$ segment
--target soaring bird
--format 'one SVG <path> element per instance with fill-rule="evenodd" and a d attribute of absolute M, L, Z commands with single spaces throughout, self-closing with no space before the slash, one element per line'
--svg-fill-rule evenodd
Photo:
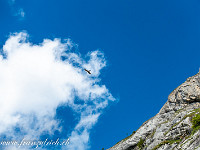
<path fill-rule="evenodd" d="M 91 74 L 90 70 L 91 71 L 92 70 L 83 69 L 89 74 Z"/>

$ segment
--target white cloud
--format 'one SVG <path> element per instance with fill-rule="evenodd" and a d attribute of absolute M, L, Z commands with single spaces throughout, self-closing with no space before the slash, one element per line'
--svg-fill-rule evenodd
<path fill-rule="evenodd" d="M 20 17 L 23 18 L 25 17 L 25 13 L 23 9 L 21 8 L 20 8 L 15 15 Z"/>
<path fill-rule="evenodd" d="M 0 62 L 0 111 L 0 135 L 4 134 L 8 137 L 15 139 L 23 138 L 36 139 L 45 131 L 52 135 L 56 129 L 57 130 L 62 131 L 57 120 L 54 119 L 57 107 L 61 104 L 66 104 L 79 114 L 80 120 L 69 137 L 71 142 L 68 147 L 64 146 L 63 149 L 68 149 L 73 150 L 77 149 L 81 150 L 87 149 L 89 138 L 89 131 L 97 121 L 102 109 L 108 105 L 108 101 L 112 101 L 115 100 L 109 92 L 105 85 L 101 85 L 99 77 L 100 71 L 106 64 L 103 54 L 98 51 L 90 52 L 87 56 L 91 58 L 87 62 L 79 55 L 70 51 L 70 47 L 74 44 L 69 41 L 62 43 L 60 39 L 48 40 L 50 39 L 44 39 L 43 43 L 36 45 L 28 42 L 26 33 L 22 32 L 11 35 L 3 47 L 3 51 L 6 55 L 6 60 L 1 57 Z M 14 127 L 18 126 L 21 129 L 20 134 L 15 134 Z M 91 76 L 85 72 L 83 68 L 91 69 L 92 74 Z M 75 97 L 79 97 L 80 104 L 75 103 Z M 61 58 L 61 56 L 65 57 L 64 62 Z"/>
<path fill-rule="evenodd" d="M 18 19 L 23 19 L 25 16 L 25 10 L 24 12 L 23 8 L 16 8 L 15 3 L 17 2 L 14 0 L 8 0 L 8 2 L 11 8 L 12 15 L 18 17 L 20 18 Z"/>

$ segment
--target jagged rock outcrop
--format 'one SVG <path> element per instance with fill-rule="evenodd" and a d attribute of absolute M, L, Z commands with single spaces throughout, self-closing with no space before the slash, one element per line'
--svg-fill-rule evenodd
<path fill-rule="evenodd" d="M 198 73 L 192 77 L 188 78 L 183 84 L 178 87 L 168 96 L 168 100 L 161 109 L 158 114 L 142 124 L 142 125 L 138 130 L 128 137 L 118 143 L 108 150 L 140 150 L 138 149 L 147 150 L 192 150 L 197 149 L 195 150 L 200 150 L 200 117 L 199 122 L 195 127 L 192 123 L 194 119 L 193 118 L 200 114 L 200 73 Z"/>

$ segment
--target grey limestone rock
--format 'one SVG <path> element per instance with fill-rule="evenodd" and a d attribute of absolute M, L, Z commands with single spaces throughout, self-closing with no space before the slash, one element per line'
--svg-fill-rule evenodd
<path fill-rule="evenodd" d="M 142 125 L 135 133 L 123 140 L 119 142 L 115 145 L 108 150 L 137 150 L 141 149 L 146 150 L 192 150 L 196 149 L 196 150 L 200 149 L 200 130 L 195 130 L 192 126 L 191 120 L 196 114 L 200 113 L 200 73 L 198 73 L 192 77 L 190 77 L 182 84 L 178 87 L 168 96 L 168 100 L 161 109 L 158 114 L 142 124 Z M 141 139 L 143 140 L 142 146 L 138 144 Z"/>

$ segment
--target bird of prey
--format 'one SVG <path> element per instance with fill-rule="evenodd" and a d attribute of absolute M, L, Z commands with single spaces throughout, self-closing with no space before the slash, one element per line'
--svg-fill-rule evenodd
<path fill-rule="evenodd" d="M 89 74 L 91 74 L 90 70 L 91 71 L 92 70 L 83 69 Z"/>

